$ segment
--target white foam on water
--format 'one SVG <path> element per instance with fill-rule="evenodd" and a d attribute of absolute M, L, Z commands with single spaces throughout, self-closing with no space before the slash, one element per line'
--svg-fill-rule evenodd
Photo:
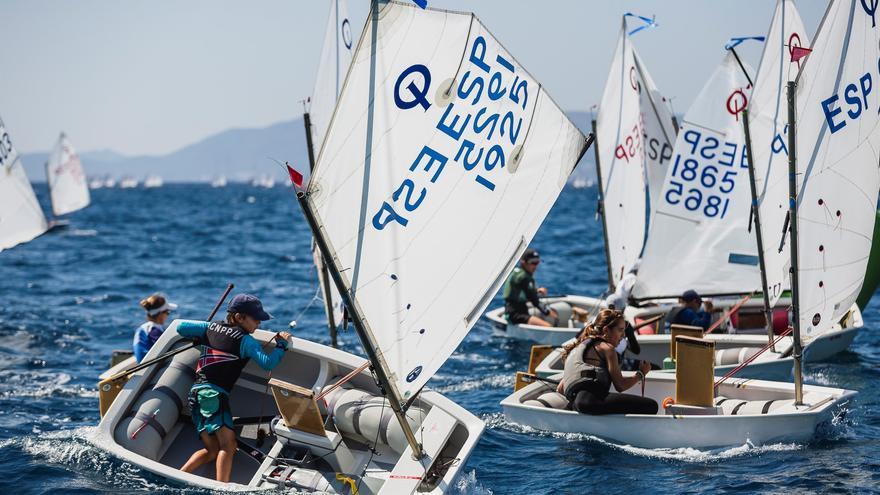
<path fill-rule="evenodd" d="M 493 491 L 485 487 L 476 479 L 476 473 L 474 469 L 469 472 L 461 472 L 454 482 L 454 493 L 465 495 L 493 495 Z"/>
<path fill-rule="evenodd" d="M 97 235 L 97 230 L 91 229 L 75 229 L 68 232 L 68 235 L 80 237 L 92 237 Z"/>
<path fill-rule="evenodd" d="M 488 429 L 501 429 L 521 434 L 572 441 L 589 441 L 634 455 L 649 458 L 689 463 L 710 463 L 735 458 L 759 455 L 770 452 L 791 451 L 804 449 L 805 445 L 792 443 L 779 443 L 755 446 L 748 442 L 740 446 L 717 449 L 702 450 L 695 448 L 662 448 L 652 449 L 616 444 L 592 435 L 577 433 L 550 432 L 511 422 L 506 419 L 502 413 L 494 413 L 482 417 Z"/>
<path fill-rule="evenodd" d="M 70 383 L 72 379 L 71 375 L 64 373 L 56 373 L 39 371 L 5 370 L 0 372 L 0 397 L 5 398 L 20 397 L 29 398 L 64 397 L 97 398 L 98 394 L 95 388 Z"/>

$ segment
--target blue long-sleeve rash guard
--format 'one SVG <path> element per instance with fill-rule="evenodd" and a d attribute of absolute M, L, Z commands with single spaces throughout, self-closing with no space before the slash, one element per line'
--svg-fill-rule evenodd
<path fill-rule="evenodd" d="M 247 334 L 241 339 L 240 350 L 240 357 L 252 359 L 264 370 L 270 371 L 279 363 L 285 352 L 285 347 L 277 347 L 269 354 L 263 352 L 261 345 L 252 335 Z M 184 337 L 193 338 L 204 338 L 207 330 L 209 326 L 209 322 L 195 322 L 183 321 L 178 325 L 177 330 L 178 334 Z"/>

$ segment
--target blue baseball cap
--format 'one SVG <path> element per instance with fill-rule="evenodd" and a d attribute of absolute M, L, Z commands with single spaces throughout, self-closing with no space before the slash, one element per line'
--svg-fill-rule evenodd
<path fill-rule="evenodd" d="M 264 310 L 261 301 L 255 296 L 248 294 L 238 294 L 230 301 L 227 307 L 227 311 L 231 313 L 240 313 L 248 315 L 260 321 L 266 321 L 272 319 L 272 316 Z"/>
<path fill-rule="evenodd" d="M 688 302 L 693 301 L 701 302 L 701 298 L 696 291 L 691 289 L 684 292 L 680 298 L 684 301 Z"/>

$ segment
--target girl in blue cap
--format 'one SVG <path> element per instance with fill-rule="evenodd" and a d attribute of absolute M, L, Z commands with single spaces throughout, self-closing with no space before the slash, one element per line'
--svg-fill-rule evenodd
<path fill-rule="evenodd" d="M 246 294 L 238 294 L 230 301 L 225 322 L 182 322 L 177 330 L 181 336 L 199 339 L 202 344 L 202 352 L 197 365 L 197 378 L 189 394 L 188 401 L 192 411 L 192 419 L 205 448 L 195 452 L 180 470 L 187 472 L 192 472 L 206 463 L 216 460 L 216 480 L 222 482 L 228 482 L 237 445 L 229 399 L 229 394 L 250 359 L 254 359 L 263 369 L 270 371 L 279 363 L 288 347 L 289 332 L 280 332 L 275 336 L 276 348 L 269 354 L 264 353 L 259 343 L 251 334 L 259 327 L 260 322 L 273 318 L 263 308 L 259 298 Z"/>

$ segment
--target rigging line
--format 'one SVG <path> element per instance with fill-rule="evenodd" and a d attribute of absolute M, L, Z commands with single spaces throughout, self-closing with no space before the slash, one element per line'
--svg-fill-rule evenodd
<path fill-rule="evenodd" d="M 749 74 L 735 49 L 736 44 L 728 48 L 731 53 L 733 54 L 736 61 L 746 78 L 750 86 L 754 88 L 754 84 Z"/>
<path fill-rule="evenodd" d="M 364 465 L 364 467 L 357 484 L 357 490 L 360 491 L 360 485 L 366 475 L 368 469 L 373 458 L 377 451 L 378 439 L 381 432 L 381 421 L 378 429 L 377 427 L 377 432 L 373 442 L 373 446 L 369 449 L 370 451 L 370 457 Z M 379 418 L 383 418 L 385 406 L 390 399 L 386 396 L 382 402 L 382 406 L 380 410 Z"/>

